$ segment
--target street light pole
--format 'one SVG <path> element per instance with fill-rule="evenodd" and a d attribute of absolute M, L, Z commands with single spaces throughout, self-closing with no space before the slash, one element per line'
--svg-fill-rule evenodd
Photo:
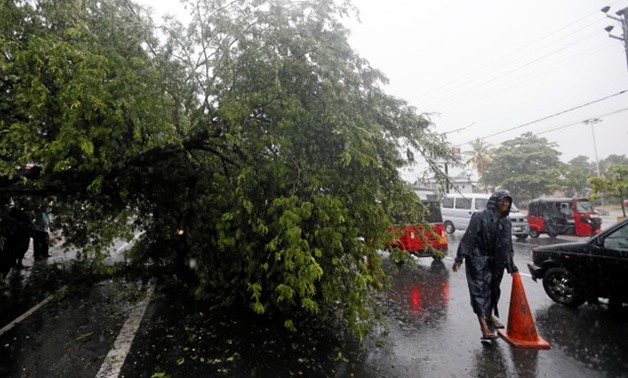
<path fill-rule="evenodd" d="M 592 137 L 594 152 L 595 161 L 597 174 L 598 177 L 601 177 L 601 175 L 597 150 L 596 137 L 595 139 L 594 125 L 598 124 L 598 123 L 602 122 L 602 120 L 598 118 L 594 118 L 587 120 L 583 121 L 584 124 L 592 126 L 591 127 Z M 601 198 L 601 205 L 604 206 L 604 199 L 602 195 Z"/>
<path fill-rule="evenodd" d="M 616 12 L 617 17 L 607 14 L 611 7 L 606 6 L 600 10 L 609 18 L 619 22 L 622 28 L 622 32 L 623 36 L 621 37 L 611 34 L 614 27 L 610 25 L 605 28 L 610 38 L 618 39 L 623 42 L 626 56 L 626 61 L 628 66 L 628 16 L 627 18 L 628 11 L 628 7 L 627 7 Z"/>
<path fill-rule="evenodd" d="M 599 123 L 603 121 L 597 118 L 592 118 L 594 119 L 585 120 L 584 123 L 591 126 L 592 138 L 594 150 L 594 154 L 596 167 L 597 175 L 599 177 L 601 176 L 600 172 L 598 155 L 597 150 L 595 134 L 594 129 L 594 125 Z"/>

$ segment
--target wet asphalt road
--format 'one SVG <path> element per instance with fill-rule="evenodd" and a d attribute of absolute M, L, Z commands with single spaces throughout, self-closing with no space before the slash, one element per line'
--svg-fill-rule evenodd
<path fill-rule="evenodd" d="M 391 328 L 381 337 L 387 341 L 382 348 L 372 348 L 358 376 L 371 377 L 606 377 L 628 376 L 628 362 L 625 358 L 628 348 L 628 313 L 613 317 L 605 306 L 584 305 L 575 310 L 553 303 L 543 291 L 542 284 L 533 282 L 524 272 L 529 245 L 520 243 L 517 247 L 516 263 L 521 271 L 525 292 L 539 336 L 551 344 L 550 350 L 530 350 L 514 348 L 501 339 L 486 345 L 480 342 L 481 335 L 476 317 L 471 311 L 464 272 L 451 273 L 452 260 L 445 261 L 443 265 L 425 259 L 416 267 L 403 267 L 396 276 L 389 297 L 391 312 Z M 505 323 L 508 319 L 512 279 L 508 274 L 502 284 L 502 297 L 499 307 L 501 320 Z"/>
<path fill-rule="evenodd" d="M 298 369 L 304 361 L 293 362 L 304 351 L 292 350 L 288 341 L 280 345 L 267 344 L 263 340 L 272 338 L 273 330 L 259 330 L 265 326 L 227 315 L 210 324 L 201 324 L 193 338 L 185 332 L 190 325 L 181 313 L 182 307 L 168 307 L 157 297 L 149 305 L 121 374 L 125 377 L 149 377 L 156 372 L 164 372 L 173 377 L 321 376 L 358 377 L 628 377 L 628 312 L 613 316 L 604 305 L 584 305 L 575 310 L 553 303 L 544 292 L 541 283 L 532 282 L 526 267 L 531 246 L 575 239 L 567 238 L 552 240 L 546 236 L 515 243 L 515 261 L 520 270 L 526 296 L 540 336 L 551 344 L 550 350 L 516 349 L 501 339 L 488 344 L 481 343 L 479 327 L 470 307 L 464 272 L 452 273 L 452 258 L 462 233 L 457 232 L 449 237 L 450 254 L 443 262 L 436 262 L 429 258 L 417 259 L 417 266 L 403 265 L 397 272 L 392 264 L 386 265 L 393 275 L 392 288 L 380 299 L 386 308 L 388 325 L 377 330 L 352 351 L 345 351 L 343 358 L 315 361 L 316 353 L 310 355 L 309 365 L 323 364 L 319 369 Z M 11 285 L 2 287 L 0 301 L 1 328 L 11 318 L 52 293 L 62 293 L 9 330 L 0 335 L 0 377 L 94 377 L 134 304 L 142 297 L 146 286 L 138 283 L 105 281 L 89 287 L 59 292 L 55 287 L 34 289 L 34 285 L 22 283 L 17 289 Z M 502 297 L 499 308 L 502 321 L 507 323 L 512 280 L 507 274 L 502 284 Z M 236 362 L 211 358 L 211 348 L 226 351 Z M 317 345 L 323 358 L 329 354 L 324 345 Z M 194 309 L 199 315 L 211 313 L 208 309 Z M 34 266 L 28 275 L 35 280 L 37 270 Z M 16 290 L 26 298 L 16 301 Z M 208 340 L 209 346 L 198 337 Z"/>

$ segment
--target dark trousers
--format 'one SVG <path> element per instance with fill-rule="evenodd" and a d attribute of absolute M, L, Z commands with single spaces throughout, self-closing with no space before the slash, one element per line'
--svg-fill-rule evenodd
<path fill-rule="evenodd" d="M 47 232 L 37 231 L 34 230 L 32 236 L 33 234 L 33 240 L 34 258 L 36 259 L 49 257 L 49 235 Z"/>

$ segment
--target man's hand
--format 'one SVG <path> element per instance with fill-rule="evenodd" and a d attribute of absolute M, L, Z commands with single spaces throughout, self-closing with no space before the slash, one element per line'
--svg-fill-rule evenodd
<path fill-rule="evenodd" d="M 462 264 L 462 262 L 454 262 L 453 266 L 452 268 L 453 272 L 458 272 Z"/>
<path fill-rule="evenodd" d="M 518 268 L 517 267 L 512 259 L 507 260 L 507 264 L 506 269 L 509 274 L 512 274 L 518 272 Z"/>

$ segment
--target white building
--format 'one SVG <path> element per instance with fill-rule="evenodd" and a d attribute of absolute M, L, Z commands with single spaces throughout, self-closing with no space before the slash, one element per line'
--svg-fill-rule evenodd
<path fill-rule="evenodd" d="M 448 185 L 437 180 L 433 178 L 417 180 L 414 184 L 415 190 L 422 190 L 433 191 L 441 195 L 454 192 L 467 193 L 471 193 L 480 192 L 476 184 L 472 181 L 470 176 L 461 174 L 461 175 L 454 177 L 449 177 L 447 181 Z"/>

